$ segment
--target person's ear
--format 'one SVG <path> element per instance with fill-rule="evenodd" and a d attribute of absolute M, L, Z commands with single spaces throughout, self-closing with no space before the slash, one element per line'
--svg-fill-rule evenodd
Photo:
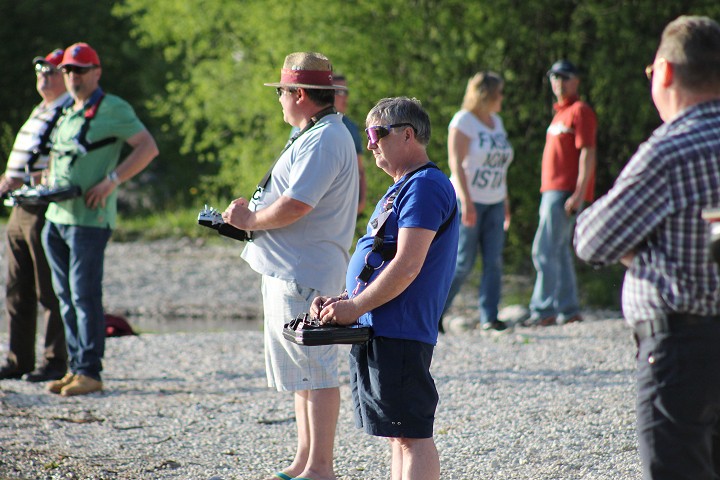
<path fill-rule="evenodd" d="M 663 87 L 667 87 L 673 83 L 674 77 L 674 68 L 673 64 L 668 61 L 664 58 L 660 58 L 658 61 L 658 65 L 655 69 L 654 74 L 658 76 L 658 80 Z"/>

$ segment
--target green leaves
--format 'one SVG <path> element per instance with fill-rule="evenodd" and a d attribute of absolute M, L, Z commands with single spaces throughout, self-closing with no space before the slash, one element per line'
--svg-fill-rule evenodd
<path fill-rule="evenodd" d="M 367 111 L 382 97 L 402 95 L 418 97 L 431 115 L 433 135 L 428 150 L 431 159 L 447 172 L 447 124 L 459 108 L 468 78 L 480 70 L 493 70 L 505 77 L 505 100 L 501 114 L 516 154 L 508 175 L 514 217 L 508 240 L 507 264 L 530 268 L 529 251 L 537 219 L 540 161 L 553 101 L 545 73 L 553 61 L 565 56 L 582 68 L 581 94 L 598 113 L 598 193 L 606 191 L 632 153 L 659 123 L 642 68 L 652 60 L 664 25 L 685 11 L 720 19 L 720 4 L 713 0 L 680 0 L 668 3 L 651 0 L 487 0 L 479 3 L 465 0 L 333 0 L 272 2 L 265 0 L 125 0 L 120 2 L 68 0 L 60 4 L 38 0 L 0 3 L 0 17 L 19 27 L 0 32 L 5 47 L 0 53 L 0 60 L 9 73 L 0 78 L 0 90 L 5 114 L 0 121 L 0 151 L 7 153 L 18 129 L 37 100 L 29 60 L 35 56 L 82 39 L 96 47 L 103 61 L 103 87 L 128 99 L 159 141 L 162 156 L 150 168 L 159 175 L 151 187 L 165 197 L 200 205 L 206 201 L 223 204 L 240 195 L 248 196 L 286 141 L 290 127 L 282 121 L 282 111 L 273 90 L 262 83 L 277 80 L 285 56 L 292 51 L 320 51 L 330 57 L 336 70 L 346 74 L 351 93 L 348 113 L 362 128 Z M 390 179 L 366 157 L 369 208 L 385 190 Z M 68 16 L 67 11 L 83 11 L 83 16 Z"/>

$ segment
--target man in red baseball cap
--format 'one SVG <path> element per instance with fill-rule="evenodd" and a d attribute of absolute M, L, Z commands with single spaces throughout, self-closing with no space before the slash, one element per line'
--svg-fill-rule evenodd
<path fill-rule="evenodd" d="M 5 364 L 0 367 L 0 380 L 23 378 L 32 382 L 56 380 L 65 374 L 67 367 L 67 355 L 63 325 L 58 302 L 52 287 L 50 270 L 41 242 L 41 232 L 45 222 L 46 205 L 14 205 L 6 227 L 7 247 L 7 263 L 6 308 L 8 316 L 9 338 L 9 347 Z M 18 134 L 8 159 L 5 173 L 0 178 L 0 196 L 27 184 L 34 184 L 48 165 L 50 146 L 50 137 L 64 109 L 72 103 L 58 68 L 64 54 L 63 49 L 57 49 L 44 56 L 35 57 L 32 62 L 36 76 L 36 88 L 43 101 L 36 106 Z M 35 371 L 35 339 L 36 335 L 38 302 L 44 307 L 45 333 L 43 361 Z"/>
<path fill-rule="evenodd" d="M 103 389 L 101 374 L 105 340 L 105 320 L 102 302 L 102 279 L 104 252 L 117 218 L 117 187 L 143 170 L 159 153 L 154 139 L 125 100 L 104 92 L 98 83 L 102 72 L 98 53 L 86 43 L 76 43 L 65 49 L 60 66 L 67 89 L 74 101 L 59 123 L 53 138 L 53 158 L 49 177 L 51 184 L 58 186 L 77 186 L 83 192 L 82 196 L 53 203 L 48 207 L 42 239 L 53 275 L 53 285 L 60 302 L 68 345 L 69 372 L 62 379 L 48 383 L 47 390 L 65 396 L 84 395 Z M 132 148 L 126 158 L 119 159 L 125 142 Z"/>
<path fill-rule="evenodd" d="M 79 42 L 68 47 L 64 52 L 63 58 L 60 67 L 71 65 L 82 67 L 90 67 L 94 66 L 97 67 L 101 66 L 99 57 L 96 51 L 89 45 L 83 42 Z"/>
<path fill-rule="evenodd" d="M 65 75 L 65 82 L 68 90 L 75 99 L 80 98 L 82 104 L 99 86 L 99 81 L 102 71 L 99 57 L 95 50 L 86 43 L 81 42 L 72 45 L 66 49 L 59 67 Z"/>

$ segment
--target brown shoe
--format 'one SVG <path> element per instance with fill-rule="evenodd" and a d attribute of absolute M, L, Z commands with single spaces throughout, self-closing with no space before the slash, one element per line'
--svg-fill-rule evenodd
<path fill-rule="evenodd" d="M 76 375 L 71 383 L 62 388 L 60 395 L 65 396 L 71 396 L 84 395 L 102 390 L 103 386 L 102 382 L 81 374 Z"/>
<path fill-rule="evenodd" d="M 540 318 L 536 324 L 538 326 L 544 327 L 557 325 L 557 320 L 555 316 L 548 316 L 550 317 Z"/>
<path fill-rule="evenodd" d="M 73 382 L 75 375 L 69 371 L 65 376 L 58 380 L 52 381 L 46 385 L 46 389 L 51 393 L 60 394 L 62 389 L 66 386 Z"/>
<path fill-rule="evenodd" d="M 563 323 L 564 324 L 574 323 L 583 321 L 583 317 L 579 314 L 576 314 L 566 319 Z"/>

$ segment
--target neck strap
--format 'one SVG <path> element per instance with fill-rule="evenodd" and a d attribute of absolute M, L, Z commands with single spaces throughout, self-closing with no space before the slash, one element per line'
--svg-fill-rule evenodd
<path fill-rule="evenodd" d="M 315 114 L 305 126 L 305 127 L 291 137 L 286 144 L 280 154 L 273 163 L 270 168 L 258 184 L 258 188 L 253 196 L 254 199 L 260 192 L 264 190 L 269 182 L 274 167 L 286 150 L 301 136 L 317 124 L 318 121 L 327 115 L 337 113 L 334 106 L 329 106 Z"/>

